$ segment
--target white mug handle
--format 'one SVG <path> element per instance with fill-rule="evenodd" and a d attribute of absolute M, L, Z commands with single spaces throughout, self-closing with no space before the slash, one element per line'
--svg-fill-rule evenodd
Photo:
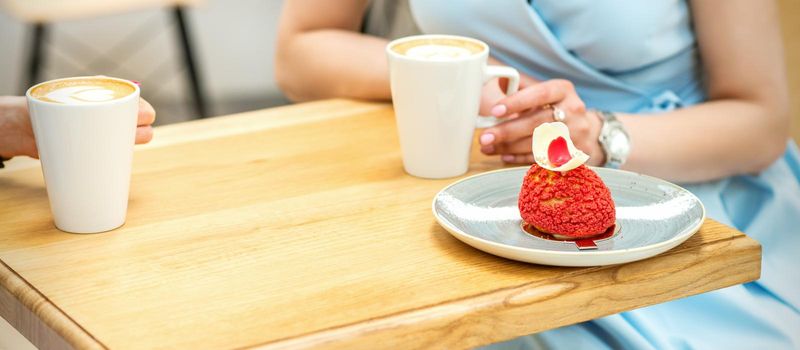
<path fill-rule="evenodd" d="M 505 78 L 510 79 L 505 94 L 510 95 L 516 93 L 519 88 L 519 74 L 516 69 L 506 66 L 491 66 L 487 66 L 484 75 L 483 83 L 495 78 Z M 484 128 L 494 126 L 501 121 L 494 117 L 486 117 L 478 116 L 477 128 Z"/>

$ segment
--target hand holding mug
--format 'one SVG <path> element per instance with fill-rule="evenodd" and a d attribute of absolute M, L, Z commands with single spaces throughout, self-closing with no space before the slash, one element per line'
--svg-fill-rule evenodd
<path fill-rule="evenodd" d="M 38 159 L 38 154 L 25 97 L 19 96 L 1 96 L 0 101 L 0 156 L 7 159 L 16 156 L 27 156 Z M 155 120 L 156 113 L 153 107 L 144 99 L 140 99 L 135 144 L 143 144 L 149 142 L 153 136 L 152 124 Z"/>

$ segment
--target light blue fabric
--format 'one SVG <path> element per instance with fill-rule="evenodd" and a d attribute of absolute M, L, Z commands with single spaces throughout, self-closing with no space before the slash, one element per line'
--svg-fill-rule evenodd
<path fill-rule="evenodd" d="M 532 6 L 523 0 L 411 0 L 412 14 L 423 32 L 471 36 L 486 41 L 491 47 L 493 55 L 523 72 L 540 79 L 565 78 L 574 82 L 580 95 L 589 107 L 640 114 L 657 113 L 703 102 L 706 98 L 703 87 L 701 66 L 687 3 L 683 0 L 583 0 L 533 1 Z M 800 203 L 800 152 L 795 144 L 789 140 L 784 156 L 760 174 L 739 176 L 686 186 L 703 201 L 709 217 L 742 230 L 761 243 L 763 248 L 762 275 L 758 281 L 590 321 L 490 346 L 499 349 L 555 348 L 664 349 L 800 349 Z"/>

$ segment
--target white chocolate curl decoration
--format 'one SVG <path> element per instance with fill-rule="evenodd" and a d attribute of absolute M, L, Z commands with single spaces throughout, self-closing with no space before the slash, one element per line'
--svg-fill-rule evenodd
<path fill-rule="evenodd" d="M 566 125 L 561 122 L 552 122 L 550 123 L 544 123 L 534 129 L 532 140 L 532 150 L 535 162 L 541 167 L 553 171 L 565 172 L 576 168 L 588 161 L 589 156 L 575 147 L 569 136 L 569 131 Z M 550 161 L 548 151 L 551 143 L 559 137 L 564 137 L 571 159 L 558 167 Z"/>

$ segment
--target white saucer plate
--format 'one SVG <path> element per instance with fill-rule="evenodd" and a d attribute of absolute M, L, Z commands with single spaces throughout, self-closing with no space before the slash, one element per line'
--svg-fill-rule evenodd
<path fill-rule="evenodd" d="M 672 249 L 693 235 L 705 221 L 705 210 L 699 199 L 686 189 L 661 179 L 625 171 L 602 168 L 593 168 L 609 188 L 616 206 L 616 232 L 611 238 L 595 241 L 596 249 L 580 251 L 574 242 L 550 240 L 531 235 L 523 230 L 517 202 L 523 178 L 529 167 L 520 167 L 499 170 L 480 174 L 457 181 L 440 191 L 433 199 L 433 213 L 437 221 L 456 238 L 471 246 L 491 254 L 519 261 L 553 266 L 596 266 L 626 263 L 648 258 Z"/>

